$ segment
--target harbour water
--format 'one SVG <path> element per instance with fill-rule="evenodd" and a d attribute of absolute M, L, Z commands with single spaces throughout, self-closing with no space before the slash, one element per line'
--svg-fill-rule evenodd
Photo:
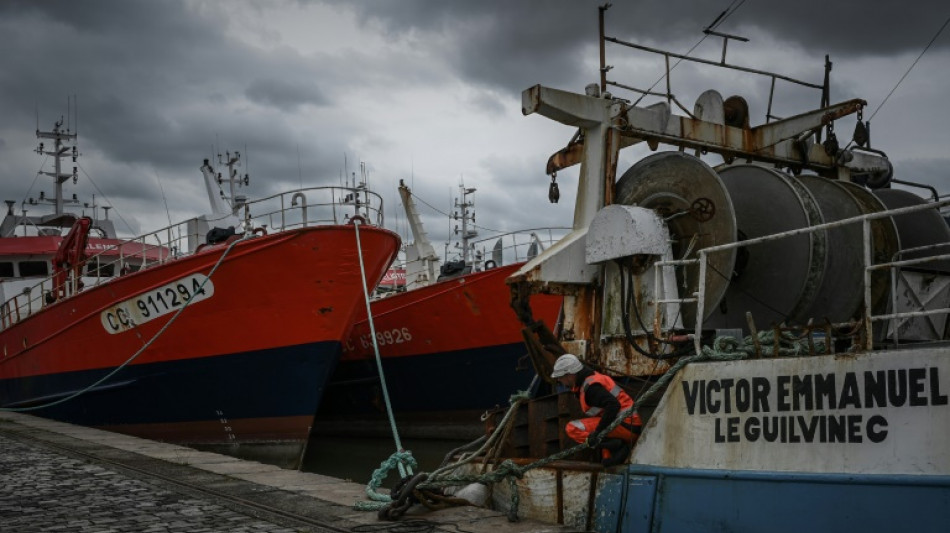
<path fill-rule="evenodd" d="M 326 475 L 364 484 L 369 481 L 374 471 L 380 467 L 380 463 L 388 458 L 395 450 L 393 438 L 365 437 L 322 437 L 310 439 L 301 471 Z M 431 471 L 438 467 L 449 452 L 469 442 L 464 440 L 434 439 L 403 439 L 402 443 L 404 448 L 411 451 L 418 464 L 418 471 Z M 391 472 L 384 485 L 388 486 L 395 483 L 399 475 Z"/>

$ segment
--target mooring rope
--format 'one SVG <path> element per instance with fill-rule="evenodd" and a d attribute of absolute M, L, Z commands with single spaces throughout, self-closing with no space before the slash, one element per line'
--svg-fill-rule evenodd
<path fill-rule="evenodd" d="M 391 496 L 377 492 L 377 490 L 393 468 L 397 468 L 402 479 L 411 474 L 417 464 L 410 451 L 404 449 L 400 439 L 389 396 L 377 340 L 371 306 L 371 301 L 367 284 L 359 231 L 360 222 L 359 218 L 355 217 L 351 221 L 355 228 L 355 232 L 361 279 L 368 322 L 385 405 L 395 444 L 396 450 L 392 455 L 381 463 L 379 468 L 374 471 L 365 491 L 371 502 L 358 501 L 354 507 L 358 510 L 378 510 L 384 507 L 392 501 Z"/>

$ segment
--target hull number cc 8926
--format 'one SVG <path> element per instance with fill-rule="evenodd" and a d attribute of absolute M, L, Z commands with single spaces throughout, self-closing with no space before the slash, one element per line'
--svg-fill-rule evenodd
<path fill-rule="evenodd" d="M 214 287 L 211 281 L 202 274 L 194 274 L 162 286 L 124 301 L 103 311 L 101 315 L 101 321 L 107 333 L 114 334 L 129 330 L 136 326 L 176 311 L 190 302 L 196 302 L 212 297 L 214 292 Z"/>

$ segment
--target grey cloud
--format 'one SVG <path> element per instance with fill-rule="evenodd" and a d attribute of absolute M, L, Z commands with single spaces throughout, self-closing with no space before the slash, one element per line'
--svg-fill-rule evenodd
<path fill-rule="evenodd" d="M 501 116 L 507 107 L 518 105 L 518 103 L 510 99 L 501 99 L 495 94 L 489 92 L 481 91 L 466 102 L 473 108 L 477 109 L 481 112 Z"/>
<path fill-rule="evenodd" d="M 320 106 L 330 104 L 329 100 L 317 89 L 306 85 L 278 79 L 258 79 L 251 82 L 245 93 L 251 100 L 264 105 L 269 105 L 290 113 L 307 104 Z"/>
<path fill-rule="evenodd" d="M 284 119 L 283 113 L 297 112 L 302 105 L 327 105 L 330 99 L 307 80 L 326 74 L 324 58 L 306 58 L 291 50 L 269 51 L 247 47 L 226 34 L 225 12 L 202 12 L 183 2 L 107 2 L 58 3 L 0 2 L 0 48 L 9 51 L 0 58 L 0 114 L 6 118 L 0 129 L 0 138 L 9 138 L 12 133 L 50 128 L 54 119 L 66 114 L 66 95 L 75 95 L 78 104 L 79 148 L 88 155 L 121 165 L 94 164 L 89 156 L 80 163 L 96 171 L 93 179 L 114 201 L 155 198 L 154 176 L 128 172 L 130 168 L 154 168 L 167 183 L 178 179 L 197 183 L 199 162 L 212 154 L 214 144 L 220 150 L 250 147 L 261 174 L 260 189 L 265 189 L 277 176 L 298 176 L 296 145 L 305 141 Z M 2 158 L 18 160 L 10 172 L 28 177 L 40 163 L 28 153 L 7 153 L 12 146 L 0 146 Z M 345 137 L 321 140 L 319 147 L 303 146 L 305 157 L 321 159 L 325 151 L 334 154 L 345 152 Z M 245 105 L 248 100 L 279 112 L 271 113 Z M 350 130 L 345 124 L 337 128 L 342 137 Z M 21 193 L 0 191 L 5 198 Z M 76 190 L 83 194 L 84 178 Z M 9 178 L 2 188 L 12 187 Z"/>
<path fill-rule="evenodd" d="M 597 76 L 597 7 L 603 1 L 527 1 L 485 0 L 478 2 L 445 2 L 437 0 L 412 0 L 396 2 L 336 2 L 397 37 L 417 31 L 448 38 L 449 43 L 437 50 L 466 77 L 479 83 L 517 91 L 539 82 L 557 87 Z M 827 53 L 836 58 L 887 55 L 903 52 L 920 52 L 950 13 L 944 0 L 916 0 L 909 2 L 868 2 L 864 0 L 819 1 L 805 0 L 796 2 L 740 2 L 737 9 L 717 27 L 720 31 L 739 35 L 755 26 L 778 41 L 795 44 L 818 58 Z M 731 3 L 693 0 L 651 0 L 636 2 L 617 2 L 607 11 L 606 34 L 642 43 L 653 42 L 678 43 L 685 48 L 671 51 L 683 52 L 703 36 L 701 32 Z M 950 35 L 944 35 L 933 46 L 950 48 Z"/>
<path fill-rule="evenodd" d="M 905 181 L 921 184 L 926 184 L 935 187 L 939 195 L 950 194 L 950 158 L 927 158 L 925 159 L 897 159 L 892 161 L 895 171 L 895 178 Z M 911 188 L 915 193 L 927 197 L 931 192 L 921 188 Z"/>
<path fill-rule="evenodd" d="M 597 1 L 510 1 L 450 2 L 421 0 L 333 2 L 400 46 L 380 55 L 356 48 L 334 55 L 251 47 L 228 33 L 228 10 L 204 3 L 103 1 L 52 2 L 0 1 L 0 99 L 0 160 L 5 176 L 0 185 L 0 199 L 15 187 L 26 189 L 40 161 L 19 145 L 36 126 L 35 110 L 38 105 L 42 129 L 65 111 L 66 95 L 78 95 L 81 150 L 90 157 L 82 163 L 113 201 L 140 199 L 139 206 L 158 195 L 154 172 L 162 178 L 169 200 L 187 204 L 191 185 L 199 183 L 197 165 L 218 150 L 247 148 L 246 169 L 252 176 L 250 196 L 267 195 L 289 185 L 335 184 L 348 153 L 351 171 L 360 157 L 372 160 L 374 153 L 356 153 L 356 149 L 384 152 L 403 145 L 399 130 L 375 131 L 359 120 L 364 110 L 333 106 L 344 91 L 358 91 L 383 104 L 391 90 L 411 90 L 421 83 L 452 91 L 464 86 L 461 108 L 495 116 L 520 105 L 520 91 L 536 83 L 577 90 L 597 76 Z M 758 45 L 766 35 L 800 51 L 820 70 L 822 53 L 831 53 L 838 74 L 849 61 L 901 53 L 917 55 L 948 14 L 947 3 L 919 1 L 869 7 L 867 2 L 746 2 L 718 29 L 757 37 L 758 42 L 730 45 L 730 51 Z M 478 183 L 479 221 L 503 221 L 507 228 L 570 224 L 575 180 L 568 171 L 558 175 L 563 199 L 556 207 L 547 203 L 544 161 L 559 145 L 531 154 L 526 141 L 522 159 L 485 157 L 477 163 L 492 182 Z M 607 34 L 685 52 L 728 3 L 691 0 L 649 0 L 640 2 L 614 2 L 607 19 Z M 868 71 L 866 79 L 844 79 L 833 87 L 833 99 L 884 97 L 896 78 L 872 95 L 864 91 L 878 73 Z M 946 179 L 936 163 L 894 160 L 900 175 Z M 419 192 L 447 209 L 451 180 L 427 178 L 437 185 L 424 185 L 419 177 Z M 784 94 L 776 114 L 787 115 L 817 104 L 812 94 Z M 767 103 L 767 90 L 758 85 L 742 89 L 760 123 Z M 705 78 L 683 66 L 673 77 L 686 88 L 708 87 Z M 399 172 L 389 162 L 377 171 L 381 184 Z M 436 216 L 431 229 L 447 239 L 446 221 Z M 303 114 L 314 127 L 301 132 L 293 119 Z M 263 7 L 240 4 L 233 9 L 261 9 L 261 15 L 280 4 Z M 928 72 L 933 85 L 945 86 L 947 80 Z M 946 49 L 950 39 L 945 33 L 933 46 Z M 698 94 L 682 93 L 688 108 Z M 415 113 L 446 113 L 430 106 Z M 938 117 L 942 110 L 930 105 L 927 112 Z M 881 128 L 875 128 L 876 139 L 886 139 Z M 488 155 L 497 147 L 477 147 Z M 565 143 L 574 131 L 564 127 Z"/>

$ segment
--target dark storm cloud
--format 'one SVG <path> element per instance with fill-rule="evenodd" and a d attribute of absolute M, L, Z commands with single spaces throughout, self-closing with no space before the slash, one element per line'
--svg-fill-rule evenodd
<path fill-rule="evenodd" d="M 304 106 L 326 106 L 333 101 L 314 81 L 327 77 L 328 61 L 303 57 L 292 49 L 262 50 L 242 44 L 227 33 L 227 10 L 211 13 L 191 10 L 182 2 L 89 2 L 52 3 L 0 2 L 0 47 L 6 51 L 0 59 L 0 113 L 6 118 L 0 128 L 0 139 L 35 128 L 49 129 L 54 119 L 67 114 L 67 95 L 76 95 L 80 149 L 88 156 L 95 155 L 117 164 L 113 169 L 98 167 L 94 177 L 113 199 L 155 197 L 154 172 L 167 179 L 182 175 L 197 182 L 197 167 L 216 150 L 251 148 L 253 169 L 259 170 L 262 190 L 282 175 L 298 177 L 297 145 L 305 142 L 286 121 Z M 347 126 L 338 128 L 339 137 L 320 138 L 318 146 L 304 146 L 302 161 L 314 175 L 327 175 L 335 167 L 314 168 L 323 150 L 335 156 L 345 151 Z M 4 153 L 3 158 L 27 158 L 15 171 L 23 174 L 40 164 L 27 153 Z M 76 129 L 74 117 L 66 117 Z"/>
<path fill-rule="evenodd" d="M 65 112 L 67 95 L 77 95 L 81 150 L 88 156 L 83 166 L 114 201 L 124 198 L 154 199 L 159 194 L 155 174 L 162 179 L 170 203 L 195 202 L 200 161 L 226 149 L 243 151 L 252 182 L 248 196 L 262 196 L 290 186 L 338 183 L 346 153 L 352 172 L 358 160 L 405 149 L 415 132 L 394 127 L 385 105 L 342 105 L 353 94 L 365 95 L 367 104 L 387 103 L 387 94 L 401 95 L 400 103 L 418 100 L 432 88 L 459 95 L 457 110 L 420 103 L 409 120 L 438 115 L 440 121 L 469 120 L 473 113 L 564 129 L 558 145 L 537 150 L 527 138 L 516 156 L 495 154 L 512 148 L 487 142 L 461 156 L 455 172 L 479 175 L 479 218 L 487 226 L 519 227 L 570 223 L 575 181 L 569 171 L 559 175 L 563 200 L 556 206 L 545 203 L 549 180 L 542 171 L 548 155 L 566 144 L 575 130 L 539 118 L 519 119 L 520 91 L 537 83 L 576 91 L 597 78 L 597 4 L 589 1 L 511 1 L 449 2 L 402 0 L 398 2 L 332 2 L 342 11 L 351 12 L 365 24 L 368 41 L 389 40 L 394 46 L 383 52 L 359 44 L 325 53 L 280 47 L 285 29 L 273 24 L 241 29 L 260 32 L 267 44 L 255 47 L 237 31 L 235 21 L 262 20 L 284 4 L 95 1 L 73 2 L 0 2 L 0 117 L 0 172 L 0 198 L 9 197 L 13 175 L 22 195 L 41 161 L 23 143 L 36 126 L 35 110 L 39 108 L 41 129 Z M 747 0 L 718 29 L 757 38 L 750 44 L 730 44 L 730 54 L 769 44 L 768 35 L 816 63 L 819 79 L 822 54 L 831 53 L 837 75 L 859 59 L 898 54 L 916 56 L 949 13 L 944 2 L 907 2 L 870 8 L 859 2 L 773 2 Z M 685 53 L 729 2 L 651 1 L 616 2 L 608 13 L 607 34 Z M 854 77 L 833 80 L 833 101 L 860 95 L 877 105 L 898 78 L 874 86 Z M 677 69 L 673 81 L 683 84 L 682 102 L 691 107 L 697 87 L 711 87 L 709 75 L 684 64 Z M 448 208 L 452 180 L 442 176 L 419 176 L 419 192 Z M 814 94 L 783 93 L 775 113 L 786 116 L 817 104 Z M 760 124 L 767 104 L 767 84 L 740 87 Z M 376 183 L 388 183 L 411 174 L 392 162 L 380 160 Z M 898 169 L 928 179 L 947 164 L 921 165 L 895 160 Z M 927 58 L 911 77 L 927 75 L 935 86 L 946 86 L 946 76 L 926 69 Z M 950 31 L 936 42 L 931 53 L 948 48 Z M 715 56 L 718 45 L 710 40 L 699 52 Z M 888 149 L 881 126 L 874 131 L 880 148 Z M 787 65 L 758 64 L 752 67 L 783 71 Z M 889 108 L 903 111 L 898 91 Z M 660 71 L 634 74 L 652 82 Z M 415 152 L 416 160 L 447 155 Z M 433 222 L 446 237 L 447 224 Z M 398 203 L 389 203 L 389 214 L 399 210 Z M 498 119 L 491 127 L 509 126 Z"/>
<path fill-rule="evenodd" d="M 487 0 L 476 2 L 445 2 L 437 0 L 414 0 L 395 2 L 336 2 L 356 12 L 364 20 L 376 23 L 396 37 L 416 32 L 448 38 L 451 44 L 437 49 L 448 64 L 476 83 L 519 91 L 535 83 L 556 86 L 596 79 L 597 7 L 604 2 L 578 1 L 527 1 Z M 869 2 L 861 0 L 779 2 L 754 0 L 736 2 L 687 0 L 652 0 L 633 2 L 616 2 L 607 12 L 606 35 L 645 44 L 659 42 L 678 44 L 671 51 L 682 53 L 702 37 L 702 30 L 731 5 L 739 7 L 716 28 L 725 33 L 739 34 L 756 29 L 784 43 L 793 43 L 815 56 L 831 53 L 832 59 L 920 52 L 950 13 L 950 8 L 944 0 L 917 0 L 909 2 Z M 935 49 L 950 47 L 950 36 L 945 35 L 934 44 Z"/>
<path fill-rule="evenodd" d="M 298 84 L 282 80 L 268 79 L 258 79 L 251 82 L 245 94 L 253 101 L 266 105 L 271 105 L 284 111 L 294 111 L 305 104 L 318 105 L 326 105 L 330 101 L 310 84 L 304 83 Z"/>

